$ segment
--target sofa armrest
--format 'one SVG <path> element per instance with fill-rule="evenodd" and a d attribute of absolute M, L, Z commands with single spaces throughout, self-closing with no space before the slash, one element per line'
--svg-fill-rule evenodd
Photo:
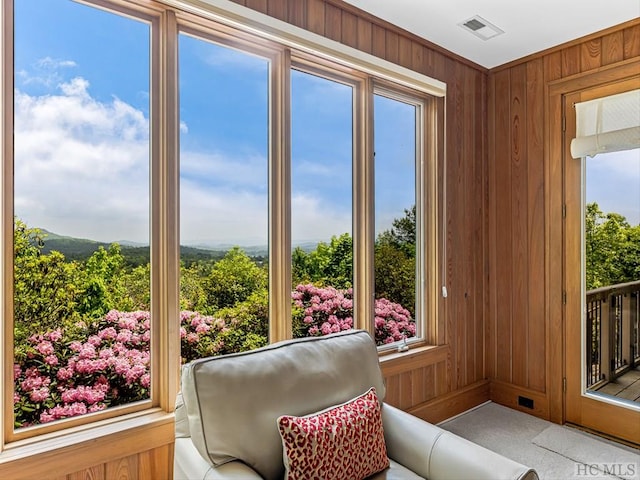
<path fill-rule="evenodd" d="M 382 412 L 385 440 L 389 457 L 423 477 L 433 480 L 457 480 L 463 478 L 472 478 L 476 480 L 535 480 L 539 478 L 534 470 L 422 420 L 385 403 Z"/>
<path fill-rule="evenodd" d="M 382 409 L 382 417 L 385 440 L 388 456 L 420 476 L 431 479 L 429 462 L 433 447 L 442 432 L 439 428 L 403 411 L 384 403 Z"/>
<path fill-rule="evenodd" d="M 175 432 L 174 455 L 174 480 L 262 480 L 261 476 L 251 468 L 242 462 L 234 461 L 215 467 L 202 456 L 191 441 L 187 416 L 182 395 L 180 392 L 176 398 L 175 409 Z"/>
<path fill-rule="evenodd" d="M 239 461 L 234 461 L 215 467 L 205 460 L 199 453 L 189 438 L 176 438 L 174 446 L 174 480 L 262 480 L 262 477 L 250 467 Z"/>

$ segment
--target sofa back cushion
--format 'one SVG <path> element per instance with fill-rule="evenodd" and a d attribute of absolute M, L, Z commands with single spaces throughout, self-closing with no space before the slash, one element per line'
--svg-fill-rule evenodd
<path fill-rule="evenodd" d="M 267 480 L 280 480 L 284 473 L 281 438 L 278 430 L 277 419 L 282 415 L 306 415 L 347 401 L 375 386 L 380 402 L 384 397 L 385 390 L 375 345 L 366 331 L 349 331 L 322 337 L 315 337 L 282 342 L 249 352 L 197 360 L 182 367 L 182 389 L 192 441 L 200 453 L 216 466 L 234 460 L 239 460 L 249 465 Z"/>

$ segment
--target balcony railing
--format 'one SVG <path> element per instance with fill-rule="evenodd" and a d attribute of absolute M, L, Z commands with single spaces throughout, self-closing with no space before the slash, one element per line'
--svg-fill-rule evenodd
<path fill-rule="evenodd" d="M 586 377 L 587 388 L 596 388 L 600 385 L 612 381 L 640 363 L 640 281 L 634 281 L 591 290 L 586 293 L 586 357 L 587 373 Z"/>

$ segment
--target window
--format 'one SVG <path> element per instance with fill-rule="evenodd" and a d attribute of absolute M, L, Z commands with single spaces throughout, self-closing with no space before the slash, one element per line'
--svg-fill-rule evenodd
<path fill-rule="evenodd" d="M 416 300 L 419 296 L 416 280 L 418 276 L 416 256 L 418 243 L 416 221 L 421 211 L 416 201 L 417 159 L 421 158 L 417 141 L 417 124 L 420 120 L 420 106 L 377 93 L 374 97 L 375 181 L 375 227 L 376 237 L 374 262 L 375 274 L 375 330 L 377 344 L 384 344 L 403 341 L 416 335 Z"/>
<path fill-rule="evenodd" d="M 4 264 L 4 332 L 15 353 L 15 377 L 4 382 L 5 417 L 17 421 L 6 437 L 11 441 L 154 408 L 170 412 L 175 398 L 180 363 L 204 356 L 243 351 L 295 336 L 324 334 L 343 328 L 364 328 L 375 334 L 382 349 L 404 347 L 405 340 L 426 343 L 436 310 L 438 173 L 441 110 L 444 85 L 369 57 L 331 50 L 320 38 L 309 55 L 309 39 L 283 36 L 282 44 L 202 10 L 196 15 L 150 1 L 80 3 L 70 0 L 22 0 L 15 5 L 15 39 L 3 31 L 6 44 L 15 46 L 15 66 L 10 52 L 2 67 L 12 81 L 4 89 L 3 107 L 11 119 L 3 132 L 4 162 L 4 258 L 15 259 Z"/>
<path fill-rule="evenodd" d="M 207 356 L 232 353 L 264 346 L 268 340 L 268 161 L 269 157 L 268 126 L 268 99 L 269 65 L 268 60 L 183 33 L 179 36 L 180 140 L 181 325 L 180 330 L 183 362 Z"/>
<path fill-rule="evenodd" d="M 640 150 L 636 149 L 599 154 L 592 158 L 582 159 L 585 179 L 584 188 L 584 230 L 583 234 L 584 264 L 586 349 L 586 388 L 601 394 L 624 397 L 616 379 L 640 363 L 640 352 L 638 338 L 638 297 L 640 289 Z"/>
<path fill-rule="evenodd" d="M 150 24 L 67 0 L 26 0 L 15 3 L 14 180 L 14 256 L 13 309 L 14 375 L 13 405 L 16 430 L 145 400 L 150 398 L 150 350 L 151 333 L 149 253 L 150 205 L 149 52 Z M 127 81 L 114 81 L 125 68 Z"/>
<path fill-rule="evenodd" d="M 292 227 L 293 332 L 296 337 L 331 333 L 353 328 L 353 240 L 352 236 L 353 154 L 353 86 L 297 70 L 291 70 L 291 111 L 292 151 L 291 155 L 292 193 L 291 197 Z"/>

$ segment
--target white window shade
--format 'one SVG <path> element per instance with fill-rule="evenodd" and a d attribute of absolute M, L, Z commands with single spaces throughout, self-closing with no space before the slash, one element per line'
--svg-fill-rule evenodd
<path fill-rule="evenodd" d="M 576 138 L 571 141 L 571 153 L 573 158 L 592 157 L 598 154 L 640 148 L 640 89 L 575 104 L 577 125 Z"/>

